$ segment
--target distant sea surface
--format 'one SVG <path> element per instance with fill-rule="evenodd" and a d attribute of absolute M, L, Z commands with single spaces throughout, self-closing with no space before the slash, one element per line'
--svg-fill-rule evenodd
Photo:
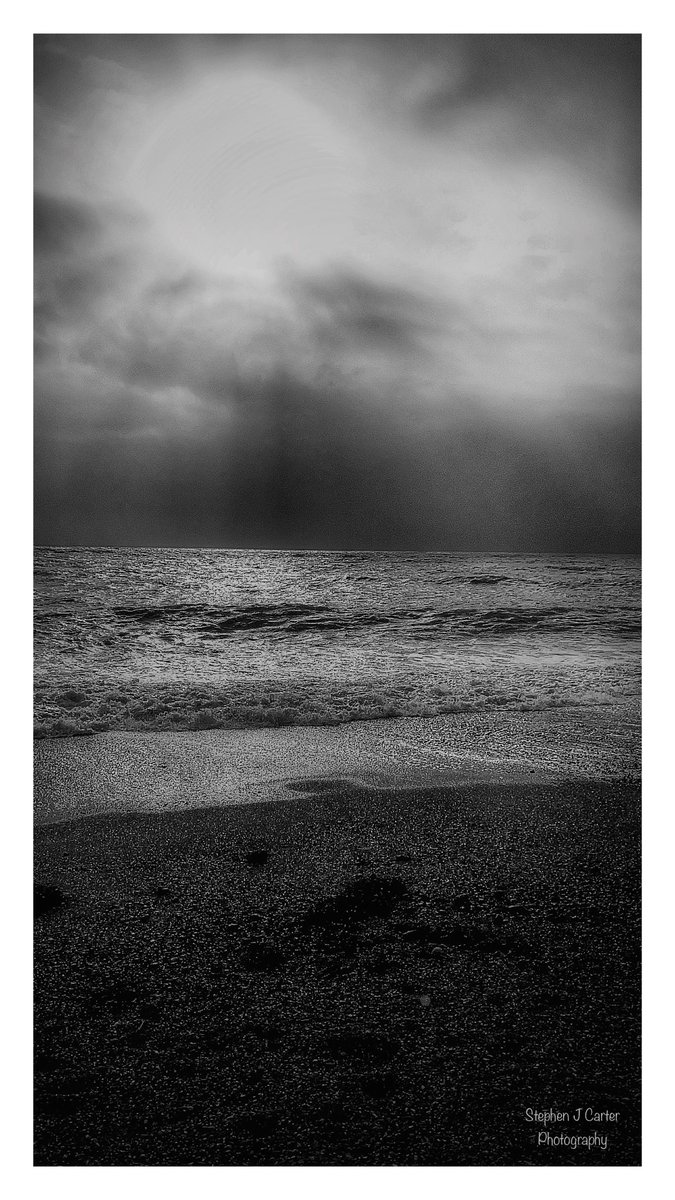
<path fill-rule="evenodd" d="M 501 555 L 47 547 L 35 550 L 35 735 L 50 737 L 114 730 L 180 730 L 333 724 L 356 720 L 503 709 L 522 711 L 574 706 L 639 704 L 640 566 L 637 556 Z"/>

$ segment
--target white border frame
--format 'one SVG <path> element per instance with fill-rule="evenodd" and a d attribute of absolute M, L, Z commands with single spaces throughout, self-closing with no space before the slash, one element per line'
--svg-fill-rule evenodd
<path fill-rule="evenodd" d="M 567 1196 L 570 1190 L 585 1195 L 616 1197 L 664 1193 L 669 1156 L 673 1034 L 672 985 L 667 977 L 672 936 L 668 918 L 673 845 L 672 784 L 665 753 L 671 736 L 672 686 L 663 654 L 672 643 L 668 559 L 673 540 L 667 505 L 672 474 L 672 363 L 665 360 L 672 343 L 672 185 L 669 180 L 672 139 L 672 20 L 663 2 L 617 3 L 571 0 L 564 4 L 483 2 L 455 8 L 421 1 L 395 9 L 363 0 L 327 7 L 293 2 L 229 6 L 192 0 L 188 6 L 128 0 L 94 5 L 72 0 L 58 4 L 38 3 L 6 13 L 4 34 L 3 115 L 5 248 L 10 261 L 2 297 L 5 354 L 9 357 L 9 379 L 5 380 L 5 429 L 2 479 L 7 571 L 3 592 L 6 668 L 2 696 L 1 727 L 6 736 L 5 781 L 5 985 L 6 1080 L 2 1098 L 7 1150 L 3 1169 L 7 1188 L 29 1196 L 113 1195 L 120 1186 L 132 1194 L 180 1195 L 189 1187 L 207 1196 L 258 1190 L 332 1196 L 379 1185 L 396 1194 L 419 1186 L 443 1196 L 458 1188 L 462 1197 L 486 1194 Z M 643 545 L 645 637 L 644 750 L 645 1067 L 643 1168 L 607 1168 L 537 1168 L 350 1168 L 348 1177 L 336 1168 L 127 1168 L 117 1177 L 117 1168 L 33 1168 L 30 1071 L 32 936 L 30 869 L 32 826 L 30 807 L 31 728 L 32 419 L 32 37 L 33 33 L 164 33 L 394 33 L 641 33 L 643 37 L 644 93 L 644 296 Z"/>

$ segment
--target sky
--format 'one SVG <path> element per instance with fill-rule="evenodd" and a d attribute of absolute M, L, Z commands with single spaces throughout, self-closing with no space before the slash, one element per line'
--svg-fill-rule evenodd
<path fill-rule="evenodd" d="M 640 38 L 631 35 L 241 36 L 40 35 L 35 40 L 35 535 L 38 544 L 176 545 L 330 549 L 634 552 L 640 543 Z"/>

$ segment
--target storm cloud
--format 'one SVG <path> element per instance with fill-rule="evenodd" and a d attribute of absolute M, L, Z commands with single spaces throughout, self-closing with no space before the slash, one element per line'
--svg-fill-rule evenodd
<path fill-rule="evenodd" d="M 612 551 L 635 549 L 639 538 L 639 39 L 631 37 L 58 37 L 36 38 L 35 369 L 35 518 L 38 543 Z"/>

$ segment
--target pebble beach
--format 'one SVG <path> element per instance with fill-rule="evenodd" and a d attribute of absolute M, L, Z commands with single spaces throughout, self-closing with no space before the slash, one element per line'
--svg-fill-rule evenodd
<path fill-rule="evenodd" d="M 640 1162 L 639 1085 L 639 786 L 627 776 L 606 779 L 465 782 L 459 786 L 381 787 L 338 777 L 301 777 L 285 784 L 286 799 L 270 801 L 252 783 L 248 802 L 183 810 L 119 812 L 48 821 L 35 829 L 36 1165 L 636 1165 Z M 571 1131 L 585 1144 L 543 1141 L 550 1126 L 528 1120 L 526 1110 L 575 1110 L 618 1113 L 610 1128 L 583 1121 Z"/>

